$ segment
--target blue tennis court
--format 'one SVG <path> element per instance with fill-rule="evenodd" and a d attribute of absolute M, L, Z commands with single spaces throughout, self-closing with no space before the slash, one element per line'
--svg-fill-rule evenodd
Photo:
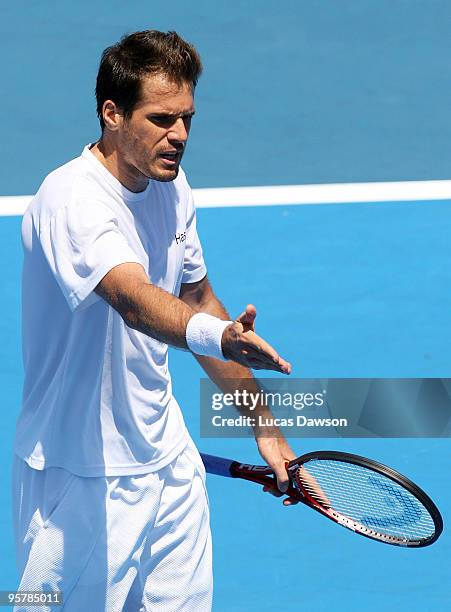
<path fill-rule="evenodd" d="M 445 78 L 450 52 L 451 7 L 445 2 L 362 2 L 285 3 L 283 12 L 273 0 L 264 4 L 239 0 L 232 12 L 229 3 L 198 2 L 193 9 L 175 1 L 173 19 L 161 3 L 132 2 L 133 10 L 117 3 L 109 14 L 101 2 L 79 2 L 76 9 L 46 2 L 27 8 L 28 18 L 23 22 L 21 1 L 5 9 L 1 27 L 6 55 L 5 77 L 10 84 L 4 136 L 8 149 L 1 153 L 0 196 L 32 194 L 48 171 L 80 153 L 83 145 L 98 136 L 92 93 L 99 52 L 125 32 L 146 28 L 176 29 L 199 47 L 206 69 L 198 90 L 196 119 L 184 167 L 195 188 L 384 181 L 426 181 L 451 178 L 451 80 Z M 257 328 L 293 365 L 293 377 L 450 377 L 451 248 L 451 199 L 284 205 L 204 207 L 198 209 L 198 226 L 213 287 L 232 315 L 238 315 L 250 301 L 257 306 Z M 449 591 L 451 544 L 447 527 L 451 516 L 448 439 L 405 439 L 291 440 L 296 453 L 329 448 L 365 455 L 394 467 L 417 482 L 433 498 L 443 515 L 445 530 L 439 541 L 429 548 L 414 550 L 386 546 L 358 537 L 303 507 L 285 508 L 275 499 L 247 483 L 208 476 L 214 546 L 215 610 L 219 612 L 286 610 L 448 610 L 451 603 Z M 20 336 L 21 216 L 0 216 L 1 308 L 0 379 L 3 397 L 0 428 L 0 451 L 4 474 L 0 496 L 0 590 L 17 589 L 11 529 L 9 483 L 14 425 L 20 408 L 22 376 Z M 174 389 L 192 435 L 203 452 L 259 463 L 255 445 L 251 439 L 201 439 L 199 435 L 199 380 L 203 372 L 187 354 L 173 350 L 170 359 Z M 34 53 L 25 52 L 16 42 L 19 25 Z M 33 110 L 26 99 L 29 87 L 33 88 Z M 40 70 L 33 70 L 38 57 Z"/>

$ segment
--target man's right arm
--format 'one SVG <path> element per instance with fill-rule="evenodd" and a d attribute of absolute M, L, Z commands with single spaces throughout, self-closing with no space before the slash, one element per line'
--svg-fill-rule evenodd
<path fill-rule="evenodd" d="M 123 263 L 110 270 L 94 290 L 113 307 L 121 316 L 128 326 L 167 344 L 177 347 L 188 349 L 185 335 L 188 322 L 195 312 L 192 308 L 176 297 L 151 283 L 142 266 L 135 263 Z"/>

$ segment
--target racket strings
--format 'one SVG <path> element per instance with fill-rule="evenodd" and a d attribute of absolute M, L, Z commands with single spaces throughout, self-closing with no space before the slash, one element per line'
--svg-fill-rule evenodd
<path fill-rule="evenodd" d="M 408 540 L 422 540 L 431 537 L 435 531 L 434 521 L 425 507 L 412 493 L 388 477 L 358 465 L 334 460 L 323 460 L 315 459 L 298 469 L 296 477 L 300 486 L 311 497 L 325 508 L 330 508 L 371 530 Z"/>
<path fill-rule="evenodd" d="M 302 487 L 307 493 L 311 497 L 316 501 L 320 503 L 323 507 L 328 508 L 332 506 L 332 505 L 325 492 L 321 487 L 318 482 L 305 468 L 302 467 L 297 470 L 296 477 L 302 486 Z"/>

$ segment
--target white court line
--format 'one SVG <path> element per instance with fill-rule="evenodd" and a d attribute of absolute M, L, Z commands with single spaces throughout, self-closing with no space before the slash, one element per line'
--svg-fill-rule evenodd
<path fill-rule="evenodd" d="M 346 203 L 387 202 L 387 201 L 402 202 L 428 200 L 451 200 L 451 180 L 436 180 L 432 181 L 418 181 L 328 184 L 273 186 L 218 188 L 205 188 L 193 190 L 196 206 L 201 208 L 256 206 L 328 204 Z M 22 215 L 32 196 L 0 196 L 0 216 L 13 216 Z"/>
<path fill-rule="evenodd" d="M 0 199 L 0 216 L 15 216 L 22 215 L 26 208 L 32 197 L 33 196 L 2 196 Z"/>

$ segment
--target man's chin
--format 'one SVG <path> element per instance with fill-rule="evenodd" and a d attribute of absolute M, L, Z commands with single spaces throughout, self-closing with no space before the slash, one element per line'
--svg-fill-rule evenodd
<path fill-rule="evenodd" d="M 172 181 L 177 178 L 179 171 L 179 164 L 175 167 L 170 169 L 169 168 L 165 169 L 160 169 L 154 170 L 149 172 L 149 178 L 160 182 L 168 182 Z"/>

